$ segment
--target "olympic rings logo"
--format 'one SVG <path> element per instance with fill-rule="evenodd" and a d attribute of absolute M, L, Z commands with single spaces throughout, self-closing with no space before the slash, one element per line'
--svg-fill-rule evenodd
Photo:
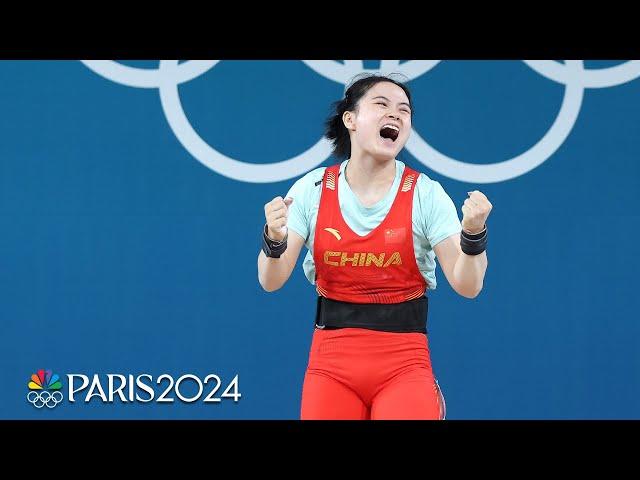
<path fill-rule="evenodd" d="M 45 405 L 49 408 L 53 408 L 59 404 L 63 399 L 63 394 L 59 391 L 50 392 L 45 390 L 41 392 L 37 391 L 29 391 L 27 394 L 27 400 L 31 403 L 37 408 L 41 408 L 45 406 Z"/>
<path fill-rule="evenodd" d="M 59 375 L 54 373 L 49 369 L 39 369 L 36 373 L 32 374 L 28 383 L 28 387 L 30 390 L 27 394 L 27 400 L 37 408 L 43 408 L 45 405 L 49 408 L 53 408 L 61 402 L 63 398 L 63 394 L 59 391 L 62 387 L 62 383 Z"/>
<path fill-rule="evenodd" d="M 554 154 L 567 138 L 579 115 L 585 89 L 613 87 L 631 81 L 640 76 L 640 61 L 633 60 L 612 67 L 597 69 L 586 69 L 582 60 L 566 60 L 564 64 L 550 60 L 524 60 L 525 64 L 542 76 L 566 87 L 560 110 L 555 120 L 545 135 L 528 150 L 508 159 L 490 164 L 471 164 L 453 158 L 435 149 L 414 129 L 405 147 L 415 158 L 434 171 L 456 180 L 474 183 L 493 183 L 510 180 L 529 172 L 540 165 Z M 268 164 L 253 164 L 226 156 L 214 149 L 200 137 L 190 123 L 182 106 L 177 85 L 193 80 L 213 68 L 220 60 L 178 62 L 178 60 L 161 60 L 158 69 L 147 69 L 132 67 L 108 60 L 82 60 L 83 64 L 96 73 L 114 82 L 137 88 L 155 88 L 159 90 L 161 105 L 170 127 L 184 148 L 197 160 L 215 172 L 238 181 L 261 183 L 282 181 L 299 176 L 315 168 L 327 159 L 331 152 L 330 142 L 323 138 L 310 148 L 294 157 Z M 413 60 L 402 63 L 398 60 L 383 60 L 378 70 L 365 69 L 362 60 L 335 61 L 329 60 L 303 60 L 304 64 L 327 79 L 344 85 L 357 74 L 363 72 L 400 73 L 412 80 L 426 73 L 439 64 L 440 60 Z"/>

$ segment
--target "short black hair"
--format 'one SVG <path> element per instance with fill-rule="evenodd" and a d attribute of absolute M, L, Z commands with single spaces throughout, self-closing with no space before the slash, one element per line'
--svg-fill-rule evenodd
<path fill-rule="evenodd" d="M 411 114 L 413 117 L 413 106 L 411 98 L 411 93 L 406 85 L 392 77 L 398 74 L 391 74 L 387 75 L 366 73 L 360 74 L 353 78 L 350 85 L 345 92 L 344 98 L 333 103 L 331 113 L 325 122 L 325 127 L 324 136 L 333 143 L 333 154 L 337 159 L 342 160 L 350 157 L 351 151 L 351 146 L 349 133 L 343 122 L 342 117 L 345 111 L 356 111 L 358 103 L 368 90 L 378 83 L 383 82 L 390 82 L 402 88 L 407 96 L 411 109 Z"/>

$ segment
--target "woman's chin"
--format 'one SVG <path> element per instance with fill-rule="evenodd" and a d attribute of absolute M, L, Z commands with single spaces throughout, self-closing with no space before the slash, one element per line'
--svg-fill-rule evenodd
<path fill-rule="evenodd" d="M 395 158 L 399 152 L 396 146 L 390 147 L 386 146 L 382 148 L 377 147 L 373 153 L 372 151 L 372 156 L 377 159 L 382 160 L 390 160 Z"/>
<path fill-rule="evenodd" d="M 371 157 L 380 162 L 383 162 L 395 159 L 399 152 L 398 145 L 387 145 L 380 143 L 376 143 L 373 145 L 368 145 L 369 148 L 363 149 L 362 153 L 367 156 Z"/>

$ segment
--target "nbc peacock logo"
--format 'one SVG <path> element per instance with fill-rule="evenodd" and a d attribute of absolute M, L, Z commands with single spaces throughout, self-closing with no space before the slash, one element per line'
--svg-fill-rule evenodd
<path fill-rule="evenodd" d="M 28 385 L 29 391 L 27 395 L 27 400 L 37 408 L 41 408 L 45 406 L 49 408 L 53 408 L 59 404 L 63 400 L 63 395 L 61 391 L 62 384 L 58 375 L 49 370 L 40 369 L 37 373 L 32 374 Z"/>

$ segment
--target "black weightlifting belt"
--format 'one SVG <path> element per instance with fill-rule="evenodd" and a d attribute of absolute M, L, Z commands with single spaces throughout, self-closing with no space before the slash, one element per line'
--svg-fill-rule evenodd
<path fill-rule="evenodd" d="M 399 333 L 414 332 L 427 333 L 426 329 L 428 309 L 428 298 L 424 296 L 417 299 L 395 304 L 361 304 L 338 301 L 319 296 L 317 304 L 315 327 L 320 329 L 359 328 Z"/>

